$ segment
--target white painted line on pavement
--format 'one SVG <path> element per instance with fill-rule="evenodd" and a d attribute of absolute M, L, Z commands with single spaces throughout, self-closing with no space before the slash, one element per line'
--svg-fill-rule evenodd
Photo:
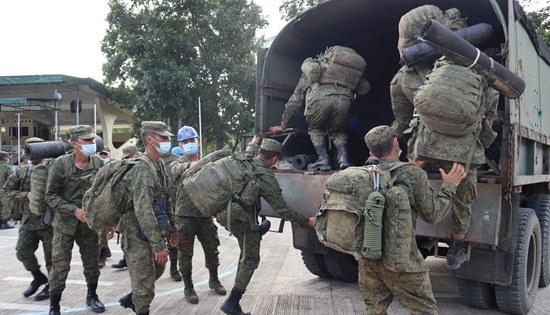
<path fill-rule="evenodd" d="M 4 281 L 23 282 L 29 282 L 33 280 L 33 278 L 29 277 L 17 277 L 12 276 L 1 279 Z M 87 285 L 86 281 L 84 280 L 74 280 L 68 279 L 67 278 L 66 283 L 67 284 Z M 115 284 L 115 282 L 103 281 L 99 281 L 98 284 L 100 286 L 111 286 Z"/>
<path fill-rule="evenodd" d="M 47 311 L 49 310 L 49 306 L 41 305 L 23 304 L 9 303 L 4 303 L 0 302 L 0 309 L 18 310 L 33 311 Z"/>

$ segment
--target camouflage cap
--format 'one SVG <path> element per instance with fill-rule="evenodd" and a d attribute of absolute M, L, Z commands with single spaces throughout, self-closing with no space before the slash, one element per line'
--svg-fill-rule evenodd
<path fill-rule="evenodd" d="M 279 142 L 275 140 L 266 138 L 262 140 L 262 143 L 260 148 L 267 151 L 271 151 L 279 153 L 282 151 L 282 144 Z"/>
<path fill-rule="evenodd" d="M 168 136 L 166 137 L 174 136 L 173 134 L 167 131 L 167 126 L 164 122 L 158 121 L 143 121 L 141 125 L 143 133 L 150 132 L 158 134 L 162 136 Z"/>
<path fill-rule="evenodd" d="M 45 141 L 41 138 L 37 137 L 31 137 L 25 140 L 25 144 L 33 143 L 37 142 L 41 142 Z"/>
<path fill-rule="evenodd" d="M 134 145 L 130 145 L 128 146 L 123 148 L 122 152 L 123 154 L 123 158 L 127 158 L 129 155 L 137 153 L 138 151 L 137 147 Z"/>
<path fill-rule="evenodd" d="M 91 126 L 87 125 L 76 125 L 78 126 L 71 127 L 68 131 L 68 133 L 71 139 L 78 137 L 82 139 L 92 139 L 96 137 L 96 135 Z"/>
<path fill-rule="evenodd" d="M 0 158 L 3 158 L 9 156 L 9 153 L 5 151 L 0 151 Z"/>
<path fill-rule="evenodd" d="M 370 149 L 387 141 L 397 135 L 394 129 L 389 126 L 385 125 L 381 125 L 373 128 L 365 135 L 364 139 L 367 146 Z"/>

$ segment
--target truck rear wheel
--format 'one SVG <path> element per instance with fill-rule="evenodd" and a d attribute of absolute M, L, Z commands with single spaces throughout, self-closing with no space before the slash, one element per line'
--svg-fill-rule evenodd
<path fill-rule="evenodd" d="M 542 250 L 541 267 L 539 283 L 539 287 L 546 287 L 550 285 L 550 259 L 549 255 L 550 237 L 550 195 L 546 194 L 541 194 L 537 195 L 530 196 L 528 207 L 534 209 L 539 221 L 542 239 Z"/>
<path fill-rule="evenodd" d="M 477 308 L 485 309 L 489 309 L 495 305 L 495 294 L 493 286 L 491 284 L 467 279 L 457 278 L 457 282 L 459 290 L 460 295 L 463 303 L 470 306 Z"/>
<path fill-rule="evenodd" d="M 329 272 L 325 263 L 324 256 L 323 254 L 307 252 L 302 251 L 301 254 L 304 264 L 309 271 L 313 274 L 322 278 L 328 279 L 333 278 Z"/>
<path fill-rule="evenodd" d="M 517 242 L 514 257 L 514 261 L 511 284 L 507 286 L 495 286 L 495 291 L 498 308 L 502 311 L 514 314 L 527 314 L 534 303 L 537 293 L 540 274 L 541 256 L 541 235 L 540 226 L 534 210 L 527 208 L 519 208 L 517 234 Z"/>
<path fill-rule="evenodd" d="M 358 281 L 358 263 L 353 256 L 336 251 L 331 249 L 328 253 L 324 255 L 324 259 L 328 270 L 332 277 L 338 280 L 351 283 Z"/>

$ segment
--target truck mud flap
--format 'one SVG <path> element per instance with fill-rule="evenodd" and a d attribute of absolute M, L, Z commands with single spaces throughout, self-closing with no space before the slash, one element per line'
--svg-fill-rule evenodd
<path fill-rule="evenodd" d="M 327 254 L 330 250 L 322 244 L 318 239 L 315 230 L 311 228 L 304 228 L 296 224 L 292 224 L 292 230 L 293 244 L 295 248 L 304 252 Z"/>

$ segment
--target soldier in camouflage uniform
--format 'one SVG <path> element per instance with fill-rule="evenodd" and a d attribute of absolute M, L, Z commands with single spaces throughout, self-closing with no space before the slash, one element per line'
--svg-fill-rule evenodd
<path fill-rule="evenodd" d="M 417 214 L 428 223 L 436 223 L 445 217 L 450 210 L 453 197 L 460 182 L 465 176 L 464 167 L 455 163 L 448 174 L 440 170 L 443 181 L 440 191 L 435 195 L 428 182 L 427 174 L 420 168 L 412 164 L 398 168 L 391 173 L 394 186 L 401 186 L 407 193 L 411 210 L 410 215 L 410 221 L 405 223 L 408 228 L 404 229 L 397 226 L 389 218 L 398 216 L 401 220 L 403 213 L 398 214 L 388 213 L 384 214 L 384 250 L 381 260 L 372 260 L 364 258 L 359 259 L 359 284 L 366 306 L 365 315 L 376 314 L 385 314 L 394 297 L 398 298 L 401 304 L 412 314 L 438 314 L 436 303 L 432 291 L 427 267 L 415 241 L 416 222 Z M 377 164 L 381 170 L 389 170 L 401 163 L 398 158 L 400 150 L 395 131 L 388 126 L 379 126 L 370 130 L 365 136 L 365 141 L 370 151 L 371 157 L 367 160 L 367 164 Z M 393 211 L 404 211 L 401 209 L 393 209 Z M 404 235 L 403 229 L 410 233 Z M 386 250 L 392 248 L 396 251 Z"/>
<path fill-rule="evenodd" d="M 344 169 L 350 165 L 347 147 L 347 135 L 346 130 L 348 126 L 350 106 L 355 99 L 356 95 L 365 95 L 371 87 L 364 78 L 357 84 L 357 88 L 353 89 L 337 84 L 321 84 L 317 82 L 311 82 L 306 75 L 302 74 L 293 94 L 286 104 L 282 119 L 281 125 L 271 127 L 270 132 L 279 133 L 285 130 L 300 114 L 305 113 L 308 129 L 308 133 L 318 155 L 317 161 L 308 165 L 309 170 L 331 170 L 331 164 L 325 141 L 327 128 L 329 132 L 329 136 L 338 152 L 339 169 Z M 303 62 L 302 69 L 311 64 L 319 63 L 318 58 L 308 58 Z"/>
<path fill-rule="evenodd" d="M 228 298 L 220 308 L 224 313 L 233 315 L 250 314 L 242 311 L 239 302 L 249 283 L 254 272 L 258 266 L 260 259 L 259 253 L 261 237 L 257 219 L 260 208 L 260 197 L 263 197 L 282 218 L 296 224 L 313 227 L 315 223 L 315 217 L 308 218 L 289 208 L 282 196 L 280 187 L 270 167 L 275 164 L 282 149 L 282 145 L 277 141 L 270 139 L 264 139 L 260 147 L 259 143 L 260 139 L 257 135 L 247 148 L 244 158 L 250 163 L 255 184 L 246 186 L 236 202 L 232 202 L 231 218 L 228 218 L 228 211 L 220 211 L 217 216 L 217 221 L 237 238 L 241 252 L 235 283 Z"/>
<path fill-rule="evenodd" d="M 12 218 L 12 207 L 9 206 L 9 203 L 2 201 L 4 200 L 3 196 L 3 192 L 0 192 L 0 199 L 2 206 L 1 212 L 0 229 L 8 229 L 15 228 L 7 222 Z M 9 154 L 4 151 L 0 151 L 0 184 L 3 187 L 8 178 L 12 173 L 11 167 L 8 164 L 9 158 Z"/>
<path fill-rule="evenodd" d="M 172 134 L 166 131 L 166 125 L 159 121 L 142 121 L 142 139 L 145 146 L 145 153 L 137 159 L 140 163 L 134 166 L 124 175 L 123 183 L 129 190 L 127 209 L 120 219 L 119 226 L 122 237 L 122 248 L 126 258 L 131 281 L 132 292 L 118 300 L 122 306 L 134 310 L 136 314 L 149 314 L 150 304 L 154 297 L 155 281 L 163 274 L 168 257 L 166 246 L 166 238 L 170 238 L 170 246 L 177 246 L 178 240 L 169 200 L 168 181 L 164 164 L 159 158 L 171 151 L 170 138 Z"/>
<path fill-rule="evenodd" d="M 226 291 L 218 279 L 219 253 L 218 248 L 220 244 L 216 226 L 212 217 L 206 217 L 195 207 L 190 203 L 182 201 L 188 198 L 184 190 L 180 189 L 183 172 L 186 170 L 190 162 L 195 162 L 199 160 L 197 137 L 199 136 L 193 127 L 185 126 L 178 131 L 177 138 L 179 145 L 184 153 L 180 159 L 172 161 L 168 164 L 171 181 L 177 189 L 176 202 L 176 219 L 178 231 L 180 237 L 179 250 L 180 272 L 183 276 L 184 284 L 185 285 L 184 292 L 185 299 L 190 303 L 195 304 L 199 301 L 197 293 L 195 292 L 192 280 L 192 261 L 195 237 L 199 240 L 203 249 L 205 256 L 205 263 L 206 267 L 209 271 L 209 286 L 217 295 L 225 295 Z"/>
<path fill-rule="evenodd" d="M 34 166 L 42 162 L 42 160 L 33 160 L 31 165 L 23 165 L 19 168 L 8 179 L 3 188 L 4 193 L 4 197 L 12 203 L 24 203 L 23 211 L 20 229 L 16 247 L 16 253 L 18 260 L 22 262 L 26 270 L 32 273 L 33 279 L 29 287 L 22 293 L 26 297 L 33 295 L 42 285 L 46 284 L 45 288 L 33 298 L 38 301 L 49 299 L 49 289 L 47 276 L 42 273 L 35 253 L 41 241 L 42 243 L 47 272 L 51 269 L 52 261 L 52 244 L 53 228 L 43 222 L 43 216 L 31 213 L 29 206 L 29 202 L 31 191 L 31 178 Z M 36 142 L 42 142 L 43 140 L 39 138 L 30 138 L 25 141 L 25 144 Z"/>
<path fill-rule="evenodd" d="M 395 120 L 392 126 L 396 129 L 400 138 L 408 127 L 410 122 L 414 127 L 412 137 L 408 143 L 408 152 L 409 158 L 417 158 L 427 161 L 427 173 L 438 172 L 439 167 L 449 171 L 455 161 L 466 164 L 472 142 L 477 141 L 474 135 L 467 137 L 457 137 L 445 135 L 425 128 L 419 128 L 417 120 L 413 120 L 414 106 L 414 94 L 423 83 L 427 74 L 433 67 L 433 62 L 425 62 L 412 67 L 403 66 L 391 81 L 390 90 L 393 111 Z M 453 200 L 453 228 L 450 246 L 447 256 L 448 269 L 458 269 L 467 258 L 467 252 L 464 242 L 465 235 L 469 229 L 471 217 L 471 206 L 477 195 L 477 176 L 476 168 L 481 164 L 485 163 L 484 149 L 481 144 L 477 142 L 466 178 L 462 181 Z M 431 19 L 437 20 L 453 31 L 466 26 L 465 20 L 461 18 L 460 11 L 455 8 L 442 12 L 438 7 L 431 5 L 424 5 L 410 11 L 402 17 L 399 23 L 399 36 L 398 49 L 402 58 L 403 49 L 420 42 L 416 37 L 425 23 Z M 489 87 L 485 94 L 485 110 L 483 123 L 483 128 L 491 133 L 491 124 L 496 112 L 498 93 Z"/>
<path fill-rule="evenodd" d="M 99 168 L 103 165 L 103 161 L 94 155 L 96 150 L 95 140 L 96 136 L 91 126 L 85 125 L 78 125 L 69 129 L 68 133 L 70 141 L 74 149 L 72 153 L 61 156 L 54 160 L 49 166 L 45 197 L 47 203 L 53 209 L 54 215 L 52 224 L 54 230 L 52 252 L 52 268 L 49 275 L 50 295 L 50 315 L 60 314 L 60 303 L 61 297 L 69 271 L 73 246 L 76 241 L 79 247 L 84 270 L 84 274 L 88 289 L 86 303 L 95 313 L 105 312 L 105 307 L 98 297 L 96 291 L 100 273 L 98 265 L 99 261 L 99 251 L 98 236 L 96 232 L 88 227 L 82 207 L 82 198 L 86 190 L 91 186 L 93 178 Z"/>

